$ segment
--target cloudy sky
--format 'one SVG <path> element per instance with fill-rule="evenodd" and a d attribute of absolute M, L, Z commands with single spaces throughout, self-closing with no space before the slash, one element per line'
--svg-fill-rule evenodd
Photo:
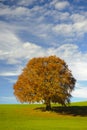
<path fill-rule="evenodd" d="M 0 0 L 0 103 L 18 103 L 15 98 L 13 94 L 13 85 L 16 81 L 18 76 L 22 71 L 23 68 L 30 59 L 34 57 L 43 56 L 55 55 L 65 60 L 73 74 L 73 75 L 77 80 L 76 87 L 72 94 L 73 96 L 72 101 L 78 101 L 87 100 L 87 0 Z"/>

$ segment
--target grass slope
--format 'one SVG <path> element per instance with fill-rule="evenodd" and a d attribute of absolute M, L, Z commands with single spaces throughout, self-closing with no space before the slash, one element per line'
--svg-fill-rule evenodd
<path fill-rule="evenodd" d="M 87 128 L 87 102 L 80 102 L 76 103 L 73 103 L 70 107 L 66 108 L 64 108 L 60 106 L 59 107 L 55 106 L 52 109 L 52 111 L 45 111 L 44 106 L 42 105 L 0 105 L 0 130 L 86 130 Z M 83 113 L 85 114 L 82 114 Z"/>

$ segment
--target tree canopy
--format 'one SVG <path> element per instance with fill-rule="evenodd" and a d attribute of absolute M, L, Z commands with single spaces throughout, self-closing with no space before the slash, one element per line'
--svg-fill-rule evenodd
<path fill-rule="evenodd" d="M 68 65 L 65 63 L 66 62 L 58 57 L 54 56 L 50 56 L 48 57 L 44 57 L 34 58 L 29 61 L 26 66 L 23 70 L 22 74 L 20 75 L 19 76 L 17 81 L 14 85 L 14 93 L 17 98 L 20 102 L 28 102 L 26 103 L 35 102 L 39 102 L 41 101 L 45 103 L 46 105 L 46 109 L 50 109 L 51 107 L 51 102 L 58 103 L 65 105 L 69 103 L 70 102 L 71 94 L 71 93 L 75 86 L 75 83 L 76 81 L 71 72 L 68 68 Z"/>

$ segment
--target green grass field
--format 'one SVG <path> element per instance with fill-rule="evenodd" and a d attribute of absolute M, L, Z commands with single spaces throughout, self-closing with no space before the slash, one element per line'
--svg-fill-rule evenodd
<path fill-rule="evenodd" d="M 73 103 L 70 107 L 66 108 L 63 108 L 60 106 L 57 107 L 55 104 L 53 108 L 52 106 L 52 111 L 45 111 L 44 105 L 0 105 L 0 130 L 87 130 L 87 102 L 84 102 L 80 103 Z"/>

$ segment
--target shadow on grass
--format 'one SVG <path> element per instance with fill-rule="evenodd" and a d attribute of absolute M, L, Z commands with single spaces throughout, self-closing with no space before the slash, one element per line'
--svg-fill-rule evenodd
<path fill-rule="evenodd" d="M 65 115 L 80 116 L 87 116 L 87 106 L 71 106 L 65 107 L 59 106 L 57 107 L 52 107 L 52 109 L 50 111 L 60 114 Z M 45 111 L 46 111 L 45 107 L 39 107 L 41 108 L 36 108 L 36 110 L 40 110 L 44 112 Z"/>

